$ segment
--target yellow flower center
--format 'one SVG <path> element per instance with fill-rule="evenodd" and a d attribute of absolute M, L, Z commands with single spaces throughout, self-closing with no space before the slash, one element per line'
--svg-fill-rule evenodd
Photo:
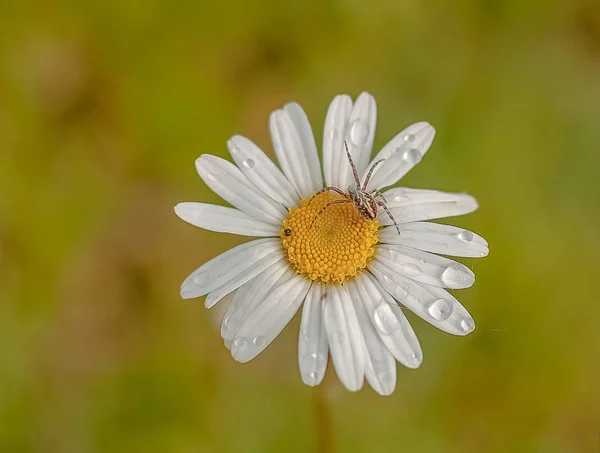
<path fill-rule="evenodd" d="M 286 256 L 296 272 L 312 280 L 324 283 L 342 283 L 355 276 L 365 268 L 374 255 L 378 237 L 379 221 L 363 219 L 350 202 L 332 204 L 320 211 L 328 202 L 335 200 L 346 200 L 342 195 L 325 192 L 308 199 L 302 199 L 299 207 L 290 209 L 288 217 L 284 220 L 280 235 Z"/>

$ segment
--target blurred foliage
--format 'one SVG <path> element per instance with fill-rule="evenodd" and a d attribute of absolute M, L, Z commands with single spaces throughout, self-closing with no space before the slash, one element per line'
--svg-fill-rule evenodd
<path fill-rule="evenodd" d="M 181 301 L 178 285 L 194 268 L 243 239 L 198 230 L 177 219 L 171 208 L 179 201 L 219 202 L 194 173 L 194 159 L 204 152 L 225 156 L 225 140 L 236 132 L 250 137 L 272 156 L 267 129 L 268 112 L 293 99 L 304 105 L 320 142 L 327 105 L 335 93 L 369 91 L 378 99 L 379 119 L 375 149 L 410 123 L 426 119 L 438 129 L 437 139 L 424 161 L 402 181 L 402 185 L 473 193 L 481 203 L 479 212 L 450 222 L 475 230 L 489 241 L 492 254 L 483 261 L 465 260 L 479 276 L 474 288 L 455 293 L 477 320 L 477 331 L 465 338 L 450 337 L 411 315 L 426 358 L 418 371 L 399 368 L 398 387 L 393 397 L 381 398 L 368 388 L 354 395 L 343 389 L 330 369 L 325 384 L 333 423 L 333 443 L 338 451 L 483 452 L 596 452 L 600 450 L 600 306 L 594 281 L 600 269 L 600 3 L 596 0 L 330 1 L 183 2 L 118 0 L 45 2 L 6 0 L 0 1 L 0 452 L 301 452 L 314 450 L 316 434 L 310 389 L 302 384 L 296 365 L 298 319 L 258 358 L 245 366 L 234 362 L 222 344 L 216 324 L 219 315 L 205 310 L 201 300 Z"/>

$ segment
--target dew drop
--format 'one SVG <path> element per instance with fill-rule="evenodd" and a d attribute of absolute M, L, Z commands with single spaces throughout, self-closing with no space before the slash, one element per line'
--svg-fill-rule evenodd
<path fill-rule="evenodd" d="M 451 317 L 453 310 L 452 302 L 444 299 L 438 299 L 431 303 L 427 309 L 428 313 L 437 321 L 445 321 Z"/>
<path fill-rule="evenodd" d="M 388 254 L 391 260 L 396 261 L 399 255 L 398 252 L 392 249 L 388 249 Z"/>
<path fill-rule="evenodd" d="M 255 161 L 251 159 L 247 158 L 249 159 L 244 159 L 242 163 L 245 167 L 250 169 L 254 168 L 255 164 Z"/>
<path fill-rule="evenodd" d="M 247 343 L 247 340 L 244 338 L 236 338 L 233 343 L 233 346 L 237 348 L 241 349 L 245 347 Z"/>
<path fill-rule="evenodd" d="M 316 361 L 321 361 L 325 360 L 325 355 L 321 353 L 315 352 L 314 351 L 311 355 L 311 358 Z"/>
<path fill-rule="evenodd" d="M 236 146 L 232 146 L 230 150 L 230 153 L 235 156 L 240 154 L 240 149 Z"/>
<path fill-rule="evenodd" d="M 405 263 L 403 267 L 405 275 L 411 277 L 419 275 L 423 273 L 422 269 L 418 266 L 412 263 Z"/>
<path fill-rule="evenodd" d="M 317 384 L 320 378 L 320 373 L 315 371 L 313 372 L 307 373 L 304 375 L 306 383 L 313 385 Z"/>
<path fill-rule="evenodd" d="M 468 242 L 466 243 L 473 241 L 474 235 L 473 237 L 473 233 L 467 230 L 463 230 L 458 234 L 458 238 L 464 242 Z"/>
<path fill-rule="evenodd" d="M 212 181 L 216 181 L 218 180 L 216 176 L 212 173 L 208 173 L 207 175 L 207 179 L 211 180 Z"/>
<path fill-rule="evenodd" d="M 407 142 L 413 142 L 415 140 L 415 136 L 412 134 L 408 134 L 404 136 L 404 141 Z"/>
<path fill-rule="evenodd" d="M 264 345 L 265 341 L 264 337 L 262 336 L 256 336 L 252 341 L 254 345 L 258 347 L 262 347 Z"/>
<path fill-rule="evenodd" d="M 471 332 L 474 328 L 474 322 L 472 319 L 468 318 L 469 319 L 465 319 L 461 320 L 460 324 L 460 328 L 466 333 L 467 333 Z"/>
<path fill-rule="evenodd" d="M 392 285 L 393 283 L 393 281 L 386 275 L 384 275 L 383 279 L 386 284 L 388 285 Z"/>
<path fill-rule="evenodd" d="M 480 255 L 480 257 L 485 257 L 487 254 L 485 252 L 481 252 Z"/>
<path fill-rule="evenodd" d="M 420 151 L 417 149 L 413 148 L 413 149 L 406 150 L 404 154 L 404 158 L 409 164 L 414 165 L 418 164 L 421 160 L 422 156 Z"/>
<path fill-rule="evenodd" d="M 377 308 L 374 313 L 374 320 L 376 328 L 384 335 L 390 335 L 399 330 L 401 326 L 400 323 L 390 307 L 387 303 L 382 303 Z"/>
<path fill-rule="evenodd" d="M 441 277 L 442 282 L 449 288 L 455 288 L 455 289 L 467 287 L 471 285 L 474 281 L 473 277 L 468 273 L 462 267 L 457 264 L 452 264 L 445 269 L 442 274 Z"/>
<path fill-rule="evenodd" d="M 236 324 L 234 316 L 233 315 L 231 316 L 227 316 L 224 320 L 224 326 L 228 328 L 228 329 L 232 329 Z"/>
<path fill-rule="evenodd" d="M 350 129 L 350 138 L 352 142 L 357 146 L 364 146 L 368 140 L 369 134 L 369 127 L 367 123 L 361 120 L 356 120 L 352 125 Z"/>

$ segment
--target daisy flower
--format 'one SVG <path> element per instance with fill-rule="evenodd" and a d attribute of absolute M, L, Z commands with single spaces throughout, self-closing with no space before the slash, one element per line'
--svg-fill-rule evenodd
<path fill-rule="evenodd" d="M 195 162 L 199 175 L 210 188 L 233 207 L 191 202 L 179 203 L 174 210 L 181 219 L 203 229 L 261 238 L 242 244 L 214 258 L 193 272 L 181 285 L 182 298 L 206 297 L 205 307 L 210 308 L 230 293 L 234 293 L 221 324 L 221 334 L 234 359 L 244 363 L 258 356 L 277 336 L 302 307 L 298 347 L 299 365 L 302 381 L 311 386 L 318 385 L 324 377 L 329 357 L 341 382 L 351 392 L 361 389 L 365 378 L 376 392 L 385 395 L 392 394 L 396 385 L 396 360 L 408 368 L 418 368 L 423 358 L 420 344 L 401 307 L 405 307 L 434 326 L 453 335 L 466 335 L 474 330 L 474 321 L 465 308 L 446 289 L 470 288 L 475 278 L 471 269 L 440 255 L 480 258 L 488 254 L 487 242 L 477 234 L 457 227 L 428 222 L 434 219 L 466 214 L 478 208 L 475 199 L 467 194 L 403 188 L 383 189 L 397 183 L 427 153 L 436 132 L 426 121 L 413 124 L 394 137 L 370 162 L 376 122 L 376 103 L 371 95 L 363 92 L 354 103 L 348 95 L 338 95 L 331 103 L 325 120 L 322 170 L 310 123 L 301 107 L 293 102 L 270 114 L 269 127 L 280 169 L 251 140 L 236 135 L 226 143 L 234 163 L 206 153 Z"/>

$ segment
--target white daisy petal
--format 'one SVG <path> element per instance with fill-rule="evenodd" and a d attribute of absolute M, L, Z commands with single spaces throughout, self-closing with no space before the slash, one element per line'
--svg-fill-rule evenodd
<path fill-rule="evenodd" d="M 237 209 L 203 203 L 191 202 L 182 202 L 175 206 L 175 213 L 183 220 L 195 226 L 212 231 L 229 233 L 247 236 L 266 236 L 270 237 L 279 235 L 279 227 L 270 223 L 260 221 Z"/>
<path fill-rule="evenodd" d="M 258 146 L 248 139 L 242 136 L 236 135 L 231 138 L 227 143 L 231 155 L 238 166 L 248 179 L 252 183 L 265 194 L 287 207 L 294 207 L 298 205 L 299 201 L 299 197 L 291 183 L 279 169 L 265 154 Z"/>
<path fill-rule="evenodd" d="M 209 261 L 195 271 L 185 279 L 181 287 L 181 295 L 184 299 L 202 296 L 226 284 L 242 274 L 250 276 L 245 280 L 241 282 L 239 286 L 258 274 L 274 262 L 282 258 L 281 245 L 278 239 L 267 238 L 253 241 L 235 247 Z M 269 265 L 265 265 L 265 259 L 273 259 Z"/>
<path fill-rule="evenodd" d="M 384 289 L 390 293 L 395 299 L 419 316 L 436 327 L 448 333 L 456 335 L 466 335 L 474 330 L 474 321 L 468 312 L 453 296 L 443 289 L 422 283 L 418 283 L 397 273 L 374 260 L 371 264 L 370 270 Z"/>
<path fill-rule="evenodd" d="M 374 171 L 367 187 L 368 190 L 375 189 L 379 189 L 390 186 L 396 183 L 417 164 L 420 162 L 423 156 L 429 148 L 435 136 L 435 130 L 432 126 L 425 122 L 420 122 L 410 126 L 394 137 L 377 155 L 373 160 L 370 165 L 380 160 L 385 160 Z"/>
<path fill-rule="evenodd" d="M 401 235 L 393 225 L 380 230 L 380 242 L 385 243 L 402 245 L 433 253 L 455 256 L 476 258 L 488 256 L 489 251 L 485 239 L 473 232 L 457 227 L 427 222 L 414 222 L 398 225 Z"/>
<path fill-rule="evenodd" d="M 227 342 L 232 342 L 243 321 L 244 321 L 248 314 L 255 310 L 258 305 L 263 302 L 268 294 L 282 283 L 288 280 L 293 274 L 289 269 L 289 265 L 284 259 L 275 263 L 254 278 L 243 285 L 237 290 L 233 299 L 224 314 L 221 326 L 221 336 Z"/>
<path fill-rule="evenodd" d="M 261 272 L 269 267 L 273 264 L 284 259 L 283 254 L 279 251 L 275 251 L 255 263 L 250 267 L 246 268 L 245 270 L 229 280 L 227 283 L 212 291 L 207 296 L 205 302 L 205 307 L 210 308 L 218 302 L 226 295 L 240 287 L 240 286 L 253 278 Z"/>
<path fill-rule="evenodd" d="M 327 367 L 328 357 L 328 347 L 326 331 L 323 321 L 322 309 L 323 305 L 322 295 L 326 289 L 325 285 L 313 284 L 306 298 L 303 308 L 300 330 L 298 348 L 299 367 L 303 382 L 311 387 L 317 385 L 322 381 Z"/>
<path fill-rule="evenodd" d="M 398 305 L 378 283 L 376 279 L 366 272 L 356 277 L 356 285 L 360 293 L 362 302 L 382 341 L 394 357 L 403 365 L 410 368 L 418 368 L 422 362 L 423 356 L 419 341 L 408 320 Z"/>
<path fill-rule="evenodd" d="M 321 168 L 314 136 L 310 123 L 304 111 L 298 103 L 289 103 L 284 106 L 284 111 L 288 114 L 294 125 L 301 141 L 303 153 L 306 157 L 309 168 L 313 191 L 319 191 L 323 186 L 323 181 L 321 172 Z"/>
<path fill-rule="evenodd" d="M 345 188 L 342 184 L 342 180 L 340 176 L 342 167 L 342 163 L 347 163 L 343 141 L 344 140 L 352 108 L 352 99 L 347 95 L 337 95 L 330 105 L 325 121 L 323 149 L 323 166 L 326 185 Z"/>
<path fill-rule="evenodd" d="M 365 303 L 354 281 L 350 281 L 346 285 L 352 301 L 361 329 L 366 348 L 365 361 L 365 374 L 368 381 L 375 391 L 382 395 L 390 395 L 394 391 L 396 384 L 396 367 L 394 358 L 382 341 L 375 327 L 367 310 L 366 306 L 369 302 Z"/>
<path fill-rule="evenodd" d="M 342 384 L 350 391 L 356 391 L 362 388 L 364 379 L 365 355 L 365 348 L 359 323 L 351 301 L 346 289 L 342 286 L 334 285 L 328 285 L 327 294 L 324 301 L 323 314 L 333 366 Z"/>
<path fill-rule="evenodd" d="M 275 151 L 279 162 L 284 173 L 295 188 L 297 192 L 301 197 L 310 198 L 313 192 L 320 189 L 313 186 L 313 180 L 311 174 L 312 170 L 308 154 L 304 151 L 302 142 L 299 134 L 292 120 L 287 112 L 283 110 L 277 110 L 272 112 L 269 121 L 269 127 Z"/>
<path fill-rule="evenodd" d="M 312 282 L 300 275 L 294 275 L 293 277 L 273 290 L 267 297 L 245 320 L 237 333 L 232 345 L 231 353 L 235 360 L 244 363 L 254 358 L 268 346 L 291 320 L 304 300 Z"/>
<path fill-rule="evenodd" d="M 397 223 L 406 223 L 455 216 L 469 213 L 477 209 L 478 205 L 476 201 L 472 196 L 462 193 L 449 193 L 431 190 L 396 188 L 388 191 L 384 193 L 387 203 L 388 208 L 392 211 Z M 393 223 L 383 209 L 380 209 L 378 218 L 383 225 L 390 225 Z"/>
<path fill-rule="evenodd" d="M 346 134 L 346 141 L 352 157 L 358 171 L 359 177 L 363 176 L 370 158 L 375 133 L 377 110 L 375 99 L 368 92 L 363 92 L 359 96 L 354 104 L 350 115 L 348 128 Z M 355 184 L 355 180 L 348 162 L 344 154 L 346 173 L 342 171 L 340 181 L 341 186 L 337 186 L 344 189 L 350 184 Z"/>
<path fill-rule="evenodd" d="M 461 264 L 441 256 L 425 252 L 412 248 L 399 245 L 387 245 L 383 244 L 378 247 L 376 254 L 376 260 L 382 264 L 400 274 L 417 281 L 435 286 L 456 289 L 466 288 L 472 286 L 475 280 L 475 275 L 470 269 Z"/>
<path fill-rule="evenodd" d="M 196 160 L 197 171 L 206 184 L 223 199 L 239 209 L 259 220 L 279 225 L 282 219 L 288 214 L 284 206 L 259 192 L 236 166 L 225 160 L 215 156 L 205 154 Z"/>

